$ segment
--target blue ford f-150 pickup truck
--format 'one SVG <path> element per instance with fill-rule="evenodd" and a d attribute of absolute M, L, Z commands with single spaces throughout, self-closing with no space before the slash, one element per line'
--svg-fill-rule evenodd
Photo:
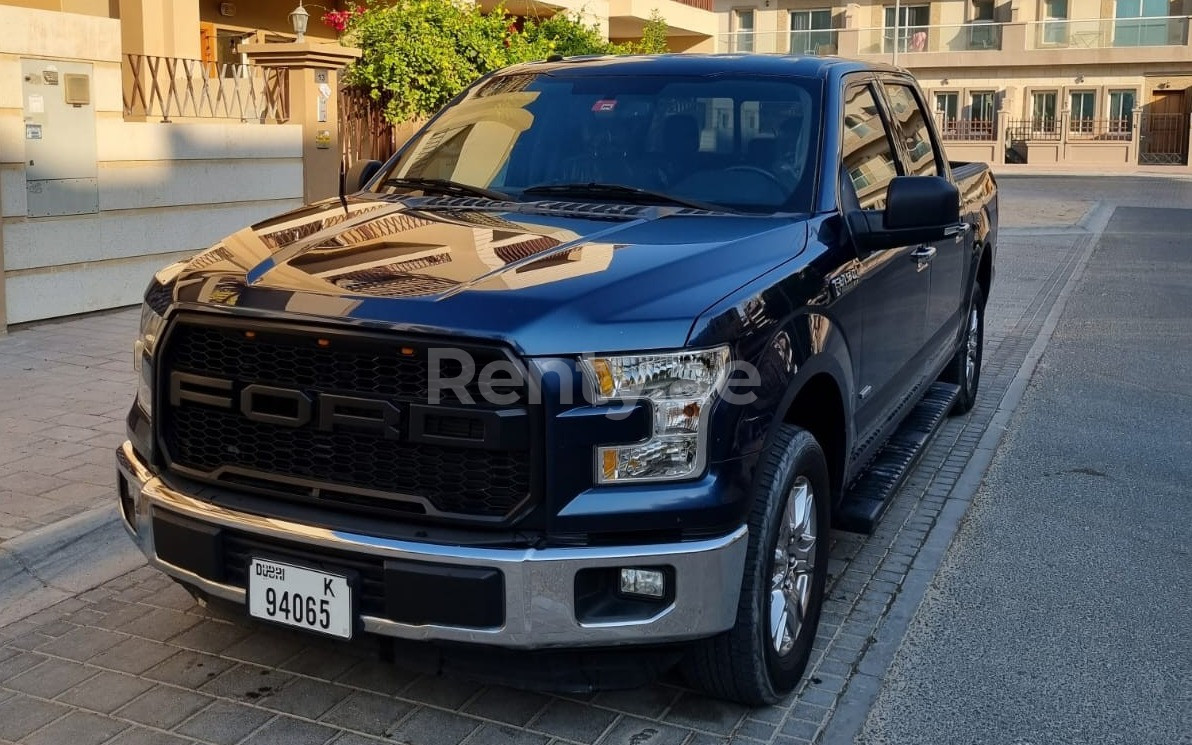
<path fill-rule="evenodd" d="M 127 530 L 153 564 L 204 599 L 242 605 L 248 616 L 345 639 L 366 636 L 438 670 L 514 675 L 530 684 L 585 689 L 627 683 L 677 662 L 693 683 L 715 695 L 753 704 L 772 702 L 793 689 L 807 664 L 825 590 L 831 527 L 869 531 L 944 415 L 971 409 L 979 384 L 985 300 L 993 277 L 997 208 L 994 178 L 983 165 L 948 163 L 921 90 L 905 71 L 832 58 L 667 55 L 658 57 L 555 59 L 506 69 L 479 80 L 447 106 L 389 161 L 354 167 L 349 196 L 308 206 L 237 232 L 192 259 L 160 271 L 147 290 L 135 358 L 140 383 L 118 459 L 120 503 Z"/>

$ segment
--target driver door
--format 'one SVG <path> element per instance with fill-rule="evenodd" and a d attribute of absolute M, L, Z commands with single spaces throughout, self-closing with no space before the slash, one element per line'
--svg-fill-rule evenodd
<path fill-rule="evenodd" d="M 930 293 L 930 265 L 914 254 L 921 246 L 909 245 L 867 252 L 858 249 L 862 311 L 862 336 L 854 363 L 857 386 L 857 421 L 861 442 L 877 446 L 894 423 L 895 414 L 921 383 L 920 352 L 924 348 Z M 841 199 L 845 209 L 884 210 L 890 181 L 904 172 L 892 138 L 892 131 L 872 83 L 849 85 L 844 98 L 841 175 Z"/>

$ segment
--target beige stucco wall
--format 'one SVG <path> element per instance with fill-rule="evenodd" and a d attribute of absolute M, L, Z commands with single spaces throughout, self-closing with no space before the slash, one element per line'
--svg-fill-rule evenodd
<path fill-rule="evenodd" d="M 0 252 L 7 324 L 136 303 L 152 273 L 175 258 L 194 253 L 247 224 L 301 204 L 302 183 L 301 132 L 298 126 L 209 121 L 194 123 L 125 122 L 122 113 L 119 21 L 109 18 L 0 6 L 0 27 L 8 32 L 0 38 Z M 99 213 L 31 219 L 27 216 L 23 100 L 20 61 L 23 57 L 88 62 L 93 66 L 93 99 L 95 103 Z"/>

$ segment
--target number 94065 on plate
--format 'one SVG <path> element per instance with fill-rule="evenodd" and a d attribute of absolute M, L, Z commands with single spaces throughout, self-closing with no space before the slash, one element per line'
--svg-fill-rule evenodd
<path fill-rule="evenodd" d="M 346 577 L 271 560 L 254 557 L 249 563 L 248 582 L 248 609 L 251 616 L 349 640 L 353 634 L 351 588 Z"/>

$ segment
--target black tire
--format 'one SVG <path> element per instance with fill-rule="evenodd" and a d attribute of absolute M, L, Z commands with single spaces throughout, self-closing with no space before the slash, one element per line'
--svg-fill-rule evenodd
<path fill-rule="evenodd" d="M 794 689 L 806 668 L 822 608 L 829 552 L 830 504 L 828 469 L 822 449 L 809 432 L 790 425 L 782 425 L 760 465 L 748 524 L 749 540 L 735 627 L 717 636 L 693 644 L 681 666 L 690 685 L 716 697 L 754 706 L 773 704 Z M 771 572 L 787 502 L 798 486 L 810 486 L 814 508 L 815 542 L 808 554 L 813 557 L 810 579 L 810 591 L 802 621 L 789 649 L 781 655 L 771 637 L 770 614 Z"/>
<path fill-rule="evenodd" d="M 966 414 L 972 409 L 976 402 L 980 381 L 982 360 L 985 312 L 985 300 L 981 287 L 978 283 L 974 283 L 964 318 L 960 346 L 940 376 L 941 381 L 958 385 L 961 391 L 949 415 L 954 416 Z M 973 366 L 969 365 L 970 342 L 975 342 L 972 347 L 974 354 Z"/>

